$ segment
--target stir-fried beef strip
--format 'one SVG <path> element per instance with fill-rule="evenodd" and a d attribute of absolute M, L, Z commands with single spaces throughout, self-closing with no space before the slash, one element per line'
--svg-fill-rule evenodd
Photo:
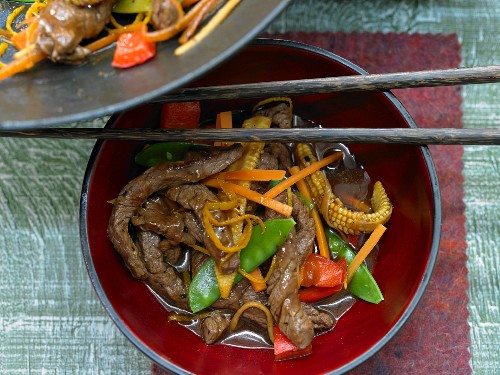
<path fill-rule="evenodd" d="M 134 226 L 146 231 L 153 231 L 164 236 L 171 241 L 192 245 L 196 243 L 196 239 L 188 229 L 186 219 L 190 219 L 187 213 L 177 210 L 173 211 L 165 202 L 165 198 L 160 195 L 156 195 L 151 197 L 138 209 L 137 213 L 133 216 L 131 221 Z"/>
<path fill-rule="evenodd" d="M 179 279 L 173 268 L 167 267 L 165 273 L 152 273 L 146 268 L 143 252 L 133 240 L 129 231 L 129 225 L 133 216 L 137 213 L 145 201 L 154 193 L 188 183 L 193 183 L 223 170 L 242 155 L 242 146 L 237 144 L 226 148 L 215 148 L 205 149 L 189 155 L 188 161 L 181 165 L 173 163 L 160 163 L 152 167 L 126 185 L 115 200 L 108 227 L 108 236 L 113 244 L 116 251 L 120 254 L 128 268 L 134 277 L 147 283 L 161 295 L 175 300 L 179 298 L 182 302 L 181 305 L 186 306 L 186 294 L 182 293 L 177 296 L 171 297 L 171 283 Z"/>
<path fill-rule="evenodd" d="M 198 251 L 192 251 L 191 254 L 190 261 L 191 277 L 194 278 L 195 276 L 208 258 L 209 258 L 208 255 Z"/>
<path fill-rule="evenodd" d="M 165 0 L 152 0 L 152 6 L 151 23 L 156 30 L 167 28 L 176 24 L 182 15 L 182 9 L 179 5 L 179 1 Z"/>
<path fill-rule="evenodd" d="M 255 113 L 255 115 L 262 115 L 271 118 L 272 124 L 280 128 L 292 128 L 292 116 L 289 105 L 285 103 L 280 103 L 273 106 L 266 108 L 260 110 Z"/>
<path fill-rule="evenodd" d="M 163 262 L 163 255 L 159 247 L 161 240 L 160 236 L 153 232 L 147 232 L 141 231 L 138 233 L 136 243 L 137 247 L 142 253 L 147 271 L 152 275 L 152 280 L 150 286 L 156 290 L 156 286 L 161 285 L 163 291 L 163 295 L 165 295 L 178 305 L 185 306 L 185 297 L 187 293 L 187 287 L 172 267 Z"/>
<path fill-rule="evenodd" d="M 336 322 L 332 315 L 329 313 L 319 309 L 307 303 L 302 303 L 302 308 L 305 313 L 311 320 L 314 326 L 314 330 L 317 332 L 326 331 L 330 329 L 334 326 Z"/>
<path fill-rule="evenodd" d="M 266 143 L 265 152 L 270 154 L 276 159 L 278 164 L 276 169 L 280 169 L 287 170 L 292 167 L 292 161 L 290 149 L 286 145 L 282 143 L 274 143 L 276 142 L 267 144 Z"/>
<path fill-rule="evenodd" d="M 230 324 L 231 319 L 228 315 L 220 313 L 216 313 L 208 316 L 202 320 L 200 326 L 202 339 L 208 344 L 212 344 L 216 342 L 223 334 L 226 331 Z"/>
<path fill-rule="evenodd" d="M 158 246 L 159 250 L 162 252 L 164 261 L 171 265 L 176 264 L 179 260 L 182 252 L 181 245 L 177 242 L 166 239 L 162 239 Z"/>
<path fill-rule="evenodd" d="M 292 214 L 297 224 L 284 244 L 278 249 L 276 263 L 268 284 L 270 310 L 281 331 L 299 348 L 304 348 L 311 343 L 314 336 L 314 326 L 310 318 L 305 312 L 298 295 L 300 270 L 307 257 L 311 252 L 314 244 L 315 232 L 314 221 L 311 216 L 309 209 L 299 198 L 293 195 L 293 210 Z"/>
<path fill-rule="evenodd" d="M 137 235 L 137 245 L 141 248 L 144 258 L 145 265 L 148 271 L 153 274 L 165 272 L 166 266 L 163 260 L 163 253 L 159 247 L 161 241 L 161 237 L 157 234 L 153 232 L 149 231 L 140 231 Z"/>
<path fill-rule="evenodd" d="M 235 311 L 241 307 L 241 298 L 245 290 L 249 285 L 246 279 L 244 279 L 232 287 L 229 297 L 225 298 L 220 298 L 215 302 L 213 303 L 211 307 L 217 309 L 230 309 Z"/>
<path fill-rule="evenodd" d="M 117 0 L 103 0 L 93 5 L 79 6 L 68 0 L 51 0 L 41 12 L 36 43 L 39 49 L 47 54 L 50 59 L 55 62 L 80 62 L 90 51 L 84 47 L 80 46 L 82 40 L 97 36 L 103 29 L 105 25 L 109 22 L 112 8 Z"/>
<path fill-rule="evenodd" d="M 278 161 L 275 156 L 269 153 L 265 148 L 255 169 L 270 170 L 274 170 L 278 169 Z M 263 194 L 269 189 L 269 181 L 252 181 L 250 188 L 253 190 Z M 246 203 L 250 204 L 254 211 L 257 206 L 257 203 L 251 202 Z"/>
<path fill-rule="evenodd" d="M 183 185 L 170 189 L 166 192 L 166 196 L 170 199 L 178 203 L 183 207 L 194 212 L 200 223 L 199 227 L 203 228 L 202 210 L 207 202 L 214 202 L 218 201 L 217 196 L 205 186 L 200 184 L 190 184 L 188 185 Z M 228 274 L 232 273 L 238 269 L 239 265 L 239 258 L 237 253 L 230 256 L 223 263 L 222 260 L 228 254 L 218 249 L 209 237 L 207 233 L 203 233 L 203 242 L 206 248 L 217 264 L 221 264 L 221 269 L 223 273 Z M 233 244 L 232 235 L 230 231 L 227 227 L 223 227 L 218 230 L 218 236 L 223 244 L 230 246 Z M 220 211 L 212 211 L 214 218 L 220 221 L 229 219 Z"/>
<path fill-rule="evenodd" d="M 250 286 L 243 291 L 241 299 L 243 304 L 249 302 L 259 302 L 264 305 L 268 307 L 268 300 L 267 295 L 263 292 L 258 293 Z M 255 307 L 251 307 L 246 309 L 242 316 L 247 319 L 256 323 L 262 327 L 267 328 L 267 319 L 265 313 L 261 310 Z"/>

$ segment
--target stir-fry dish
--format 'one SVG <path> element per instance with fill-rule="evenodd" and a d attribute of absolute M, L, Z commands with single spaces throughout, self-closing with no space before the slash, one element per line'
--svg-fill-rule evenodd
<path fill-rule="evenodd" d="M 46 58 L 55 62 L 76 63 L 83 61 L 89 53 L 105 48 L 117 41 L 112 64 L 116 68 L 128 68 L 145 62 L 155 56 L 157 43 L 178 37 L 179 46 L 175 51 L 176 56 L 184 53 L 205 37 L 227 17 L 238 4 L 240 0 L 35 0 L 32 4 L 20 5 L 9 15 L 4 29 L 0 29 L 0 58 L 9 47 L 18 49 L 12 61 L 0 64 L 0 80 L 31 68 L 36 63 Z"/>
<path fill-rule="evenodd" d="M 332 329 L 340 317 L 359 299 L 374 304 L 383 302 L 383 296 L 372 274 L 379 242 L 392 212 L 392 206 L 381 182 L 373 183 L 365 170 L 343 144 L 294 144 L 251 142 L 227 144 L 217 142 L 213 144 L 163 143 L 148 145 L 136 155 L 135 162 L 147 168 L 143 173 L 128 183 L 114 200 L 108 228 L 109 238 L 132 275 L 147 284 L 170 311 L 167 324 L 182 324 L 198 334 L 206 343 L 274 348 L 274 360 L 290 359 L 310 354 L 314 337 Z M 213 121 L 220 128 L 238 127 L 260 129 L 272 127 L 289 128 L 298 123 L 289 98 L 272 98 L 260 102 L 239 122 L 233 112 L 220 112 Z M 198 127 L 200 115 L 199 103 L 165 104 L 161 127 Z M 303 121 L 301 126 L 314 126 Z"/>

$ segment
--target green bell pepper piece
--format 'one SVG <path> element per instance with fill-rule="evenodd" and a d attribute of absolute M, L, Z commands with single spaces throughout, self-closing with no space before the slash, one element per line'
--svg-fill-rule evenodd
<path fill-rule="evenodd" d="M 152 11 L 152 0 L 119 0 L 113 8 L 112 11 L 115 13 L 127 14 L 131 14 Z"/>
<path fill-rule="evenodd" d="M 160 162 L 174 162 L 183 160 L 187 151 L 194 147 L 207 147 L 207 145 L 195 144 L 187 142 L 163 142 L 161 143 L 157 143 L 144 148 L 135 157 L 135 162 L 140 165 L 147 167 L 151 167 Z"/>
<path fill-rule="evenodd" d="M 354 296 L 371 303 L 377 304 L 384 300 L 384 298 L 375 280 L 365 264 L 362 264 L 357 270 L 348 286 L 349 290 Z M 325 232 L 327 238 L 330 251 L 339 258 L 345 258 L 348 265 L 350 264 L 356 255 L 349 245 L 342 240 L 333 230 L 327 229 Z"/>
<path fill-rule="evenodd" d="M 255 225 L 252 229 L 251 237 L 247 246 L 240 253 L 240 266 L 245 272 L 250 272 L 263 263 L 275 254 L 278 246 L 284 243 L 295 223 L 291 217 L 284 219 L 272 219 L 265 222 L 265 230 L 263 233 L 260 225 Z M 188 298 L 191 309 L 195 313 L 211 305 L 220 298 L 220 293 L 214 269 L 214 262 L 213 258 L 209 258 L 203 265 L 192 281 L 189 287 Z M 243 277 L 239 272 L 236 276 L 233 284 L 237 284 Z"/>

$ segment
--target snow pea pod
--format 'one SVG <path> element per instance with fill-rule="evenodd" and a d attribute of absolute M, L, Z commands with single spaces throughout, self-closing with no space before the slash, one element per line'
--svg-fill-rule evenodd
<path fill-rule="evenodd" d="M 354 296 L 371 303 L 377 304 L 384 300 L 384 298 L 375 280 L 365 264 L 362 264 L 357 270 L 348 286 L 350 291 Z M 349 266 L 356 254 L 347 243 L 345 243 L 333 230 L 329 229 L 325 231 L 328 242 L 330 251 L 333 255 L 339 258 L 345 258 Z"/>
<path fill-rule="evenodd" d="M 240 253 L 240 266 L 245 272 L 250 272 L 263 263 L 275 254 L 278 246 L 284 243 L 295 223 L 291 217 L 284 219 L 272 219 L 264 222 L 265 228 L 264 233 L 259 225 L 255 225 L 252 229 L 251 237 L 247 246 Z M 188 296 L 189 303 L 191 310 L 195 313 L 211 305 L 220 298 L 220 292 L 214 270 L 214 262 L 213 258 L 209 258 L 203 265 L 193 279 L 189 287 Z M 244 277 L 238 273 L 235 278 L 234 285 Z"/>
<path fill-rule="evenodd" d="M 186 153 L 189 150 L 196 147 L 207 147 L 207 145 L 199 144 L 195 144 L 187 142 L 161 142 L 146 147 L 139 152 L 135 157 L 135 163 L 147 167 L 151 167 L 160 162 L 174 162 L 183 160 Z"/>

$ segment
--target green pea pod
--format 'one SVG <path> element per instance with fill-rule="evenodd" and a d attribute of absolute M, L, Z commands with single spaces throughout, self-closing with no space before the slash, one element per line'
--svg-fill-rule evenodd
<path fill-rule="evenodd" d="M 151 167 L 160 162 L 174 162 L 183 160 L 187 151 L 195 147 L 208 147 L 205 145 L 195 144 L 187 142 L 163 142 L 161 143 L 157 143 L 144 148 L 135 157 L 135 162 L 140 165 L 147 167 Z"/>
<path fill-rule="evenodd" d="M 291 217 L 284 219 L 272 219 L 265 222 L 265 230 L 263 233 L 260 225 L 255 225 L 252 229 L 251 237 L 247 246 L 240 253 L 240 266 L 245 272 L 250 272 L 263 263 L 275 254 L 278 246 L 284 243 L 295 223 Z M 191 309 L 195 313 L 211 305 L 220 298 L 220 293 L 214 269 L 214 262 L 213 258 L 209 258 L 203 265 L 193 279 L 189 287 L 188 298 Z M 234 285 L 244 277 L 238 273 L 235 278 Z"/>
<path fill-rule="evenodd" d="M 365 264 L 362 264 L 355 273 L 349 285 L 349 290 L 354 296 L 371 303 L 377 304 L 384 300 L 384 298 L 375 280 Z M 329 229 L 325 231 L 328 242 L 330 251 L 335 255 L 341 258 L 345 258 L 349 266 L 356 254 L 334 231 Z"/>

